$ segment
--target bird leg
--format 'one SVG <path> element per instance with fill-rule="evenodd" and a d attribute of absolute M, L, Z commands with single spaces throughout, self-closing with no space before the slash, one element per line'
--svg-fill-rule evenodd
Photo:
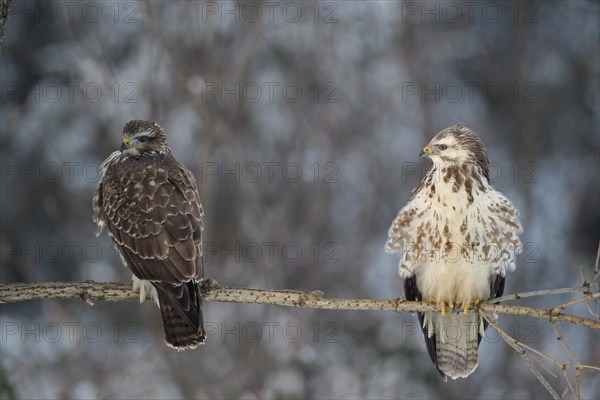
<path fill-rule="evenodd" d="M 456 303 L 451 300 L 439 300 L 434 297 L 430 297 L 429 302 L 434 304 L 438 306 L 440 308 L 440 312 L 442 316 L 445 316 L 447 312 L 447 307 L 451 309 L 455 309 L 455 307 L 459 307 L 462 303 L 458 300 Z M 464 310 L 468 310 L 469 304 L 469 302 L 465 302 L 464 305 Z M 475 305 L 476 304 L 480 301 L 478 300 L 474 300 L 472 301 Z"/>
<path fill-rule="evenodd" d="M 440 312 L 442 316 L 446 316 L 446 305 L 453 309 L 454 305 L 451 301 L 440 301 L 435 298 L 436 297 L 431 297 L 429 300 L 430 302 L 435 304 L 440 308 Z"/>
<path fill-rule="evenodd" d="M 150 281 L 138 279 L 134 274 L 132 277 L 133 284 L 133 288 L 135 291 L 139 291 L 140 299 L 140 303 L 142 303 L 148 299 L 157 303 L 158 305 L 158 295 L 154 286 L 150 282 Z"/>

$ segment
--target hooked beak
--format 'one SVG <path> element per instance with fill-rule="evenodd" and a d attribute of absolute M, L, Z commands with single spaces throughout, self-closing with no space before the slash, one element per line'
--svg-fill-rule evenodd
<path fill-rule="evenodd" d="M 120 151 L 122 152 L 129 148 L 130 146 L 130 142 L 128 138 L 124 138 L 120 147 Z"/>
<path fill-rule="evenodd" d="M 430 150 L 429 146 L 425 146 L 419 156 L 421 158 L 430 156 L 429 155 Z"/>

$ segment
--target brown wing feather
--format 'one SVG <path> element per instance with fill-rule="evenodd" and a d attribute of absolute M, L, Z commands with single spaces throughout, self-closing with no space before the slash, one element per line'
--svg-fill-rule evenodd
<path fill-rule="evenodd" d="M 194 178 L 190 171 L 169 156 L 163 158 L 117 163 L 108 166 L 103 182 L 99 187 L 98 200 L 102 202 L 105 218 L 110 234 L 134 274 L 140 279 L 178 284 L 202 277 L 201 246 L 202 219 L 203 213 Z M 127 167 L 129 171 L 116 171 Z"/>

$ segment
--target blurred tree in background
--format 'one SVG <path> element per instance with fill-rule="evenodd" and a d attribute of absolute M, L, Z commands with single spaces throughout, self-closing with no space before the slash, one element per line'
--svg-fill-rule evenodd
<path fill-rule="evenodd" d="M 524 249 L 517 271 L 508 276 L 506 293 L 579 285 L 579 271 L 590 274 L 600 235 L 599 122 L 599 3 L 582 1 L 530 2 L 322 2 L 139 1 L 93 2 L 13 1 L 0 59 L 2 90 L 1 126 L 1 282 L 67 280 L 128 281 L 131 275 L 120 263 L 106 235 L 95 239 L 90 204 L 101 162 L 119 146 L 122 127 L 130 119 L 152 119 L 165 128 L 176 157 L 196 173 L 205 210 L 206 275 L 227 286 L 321 290 L 334 297 L 393 298 L 402 294 L 396 257 L 383 252 L 388 227 L 429 165 L 417 157 L 423 145 L 442 128 L 460 121 L 477 132 L 489 148 L 494 186 L 508 196 L 522 213 Z M 443 383 L 428 359 L 415 317 L 382 312 L 333 312 L 207 302 L 204 308 L 209 333 L 207 346 L 193 352 L 177 353 L 164 345 L 158 310 L 152 304 L 99 304 L 88 308 L 80 301 L 57 302 L 45 301 L 2 306 L 1 357 L 2 397 L 41 398 L 174 398 L 358 397 L 545 398 L 547 394 L 519 359 L 490 329 L 480 350 L 480 367 L 469 379 Z M 513 336 L 545 352 L 559 351 L 551 327 L 537 321 L 503 316 L 499 321 Z M 599 365 L 598 333 L 568 326 L 564 332 L 584 364 Z M 582 397 L 599 397 L 597 376 L 582 376 Z M 523 303 L 549 308 L 548 298 Z"/>

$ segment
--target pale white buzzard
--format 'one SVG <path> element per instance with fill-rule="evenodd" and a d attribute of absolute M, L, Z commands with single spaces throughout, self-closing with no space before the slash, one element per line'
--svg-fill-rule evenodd
<path fill-rule="evenodd" d="M 434 164 L 421 182 L 413 188 L 410 201 L 399 213 L 388 231 L 387 251 L 400 253 L 399 274 L 404 279 L 405 295 L 408 300 L 435 302 L 441 307 L 441 313 L 431 312 L 419 313 L 418 317 L 423 330 L 429 355 L 442 377 L 463 378 L 471 374 L 478 365 L 478 347 L 487 326 L 478 313 L 468 312 L 469 306 L 478 302 L 503 295 L 506 271 L 514 271 L 516 258 L 522 247 L 518 235 L 522 230 L 517 210 L 505 196 L 492 188 L 489 181 L 489 164 L 486 148 L 476 134 L 462 125 L 455 125 L 439 132 L 423 150 L 422 156 L 430 157 Z"/>

